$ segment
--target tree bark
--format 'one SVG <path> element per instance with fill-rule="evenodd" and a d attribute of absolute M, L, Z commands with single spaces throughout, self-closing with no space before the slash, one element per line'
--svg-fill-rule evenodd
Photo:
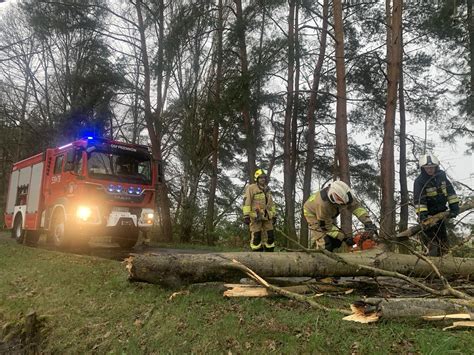
<path fill-rule="evenodd" d="M 309 197 L 311 193 L 311 185 L 315 144 L 315 114 L 320 80 L 320 76 L 325 57 L 327 36 L 329 0 L 324 0 L 323 5 L 323 13 L 320 46 L 317 62 L 313 74 L 313 80 L 307 115 L 307 122 L 308 126 L 307 131 L 307 152 L 305 164 L 303 187 L 303 202 L 305 202 Z M 306 220 L 302 214 L 301 221 L 300 242 L 303 246 L 308 247 L 308 228 Z"/>
<path fill-rule="evenodd" d="M 466 0 L 467 8 L 467 16 L 469 39 L 469 54 L 470 76 L 470 92 L 468 96 L 468 102 L 467 109 L 468 117 L 474 113 L 474 27 L 473 4 L 473 0 Z"/>
<path fill-rule="evenodd" d="M 403 37 L 402 33 L 403 29 L 400 29 L 400 36 L 401 47 L 400 60 L 400 72 L 399 95 L 399 104 L 400 126 L 399 139 L 400 143 L 399 168 L 400 192 L 400 216 L 398 228 L 399 233 L 405 231 L 408 227 L 408 222 L 409 214 L 408 210 L 409 206 L 409 199 L 407 181 L 407 169 L 406 146 L 406 125 L 405 108 L 404 93 L 403 70 Z M 403 253 L 407 253 L 406 249 L 402 247 L 398 250 Z"/>
<path fill-rule="evenodd" d="M 393 8 L 390 16 L 386 16 L 391 19 L 388 29 L 389 32 L 388 36 L 389 40 L 387 53 L 391 55 L 388 58 L 388 87 L 385 119 L 384 126 L 383 147 L 381 159 L 381 189 L 382 193 L 381 206 L 381 218 L 380 231 L 382 236 L 387 239 L 395 234 L 395 212 L 394 189 L 395 185 L 394 162 L 394 146 L 395 116 L 397 100 L 397 90 L 399 77 L 401 44 L 400 41 L 400 33 L 402 13 L 402 0 L 393 0 Z"/>
<path fill-rule="evenodd" d="M 221 116 L 221 89 L 222 73 L 223 57 L 222 53 L 223 49 L 223 28 L 224 24 L 223 17 L 223 5 L 222 0 L 218 0 L 218 14 L 216 38 L 216 74 L 214 92 L 215 107 L 217 108 L 213 121 L 212 136 L 211 174 L 210 179 L 209 194 L 207 204 L 206 221 L 205 230 L 207 245 L 214 245 L 214 229 L 215 207 L 215 199 L 217 187 L 219 139 L 219 124 Z"/>
<path fill-rule="evenodd" d="M 299 96 L 301 67 L 300 58 L 301 54 L 300 50 L 299 33 L 299 0 L 295 4 L 294 29 L 294 56 L 295 70 L 294 83 L 293 106 L 291 125 L 291 156 L 290 171 L 292 175 L 291 204 L 291 218 L 289 218 L 289 226 L 288 230 L 294 239 L 298 240 L 296 229 L 295 202 L 296 200 L 297 169 L 298 149 L 298 141 L 297 137 L 298 129 L 299 103 L 300 103 Z"/>
<path fill-rule="evenodd" d="M 242 273 L 234 268 L 232 264 L 232 258 L 237 260 L 263 277 L 311 277 L 372 276 L 374 272 L 339 262 L 328 257 L 321 253 L 305 253 L 301 252 L 285 253 L 264 253 L 236 252 L 236 253 L 149 255 L 134 255 L 127 259 L 127 266 L 130 281 L 141 281 L 174 287 L 191 283 L 218 281 L 234 281 L 242 278 Z M 350 253 L 338 254 L 342 259 L 353 264 L 372 266 L 389 271 L 393 271 L 414 277 L 425 277 L 433 273 L 433 269 L 427 263 L 415 256 L 398 254 L 373 250 L 362 253 Z M 461 276 L 468 277 L 474 274 L 474 259 L 448 257 L 439 258 L 429 258 L 439 269 L 443 275 L 451 277 Z"/>
<path fill-rule="evenodd" d="M 379 298 L 369 298 L 354 303 L 351 308 L 361 317 L 370 317 L 376 315 L 373 321 L 377 320 L 380 318 L 387 319 L 406 318 L 432 316 L 471 312 L 474 312 L 474 302 L 460 299 L 447 299 L 407 298 L 393 298 L 389 299 Z"/>
<path fill-rule="evenodd" d="M 234 0 L 236 7 L 237 32 L 240 64 L 241 68 L 242 94 L 241 113 L 242 111 L 244 129 L 246 137 L 247 165 L 249 182 L 253 182 L 253 176 L 256 169 L 256 146 L 254 132 L 254 128 L 252 124 L 250 112 L 250 77 L 248 67 L 248 62 L 246 41 L 245 34 L 245 21 L 243 17 L 242 4 L 241 0 Z"/>
<path fill-rule="evenodd" d="M 345 74 L 344 33 L 343 25 L 342 4 L 341 0 L 333 0 L 334 23 L 334 27 L 336 46 L 335 50 L 336 60 L 337 101 L 336 114 L 336 123 L 335 127 L 336 133 L 336 154 L 338 170 L 338 175 L 342 181 L 346 182 L 350 187 L 349 161 L 347 135 L 347 104 Z M 352 232 L 351 214 L 347 211 L 343 210 L 341 214 L 341 227 L 345 234 L 350 235 Z"/>
<path fill-rule="evenodd" d="M 172 239 L 172 232 L 170 208 L 167 185 L 165 179 L 164 168 L 162 159 L 161 140 L 161 135 L 159 121 L 162 107 L 157 108 L 156 113 L 153 115 L 150 94 L 151 96 L 151 71 L 149 62 L 145 31 L 145 25 L 142 13 L 142 5 L 141 0 L 136 2 L 135 6 L 138 20 L 138 29 L 140 36 L 141 53 L 142 57 L 144 82 L 143 95 L 145 120 L 151 143 L 153 156 L 157 164 L 158 168 L 156 183 L 156 194 L 158 214 L 160 217 L 159 221 L 160 233 L 159 239 L 170 242 Z M 160 92 L 162 88 L 159 87 Z"/>
<path fill-rule="evenodd" d="M 293 195 L 295 184 L 295 171 L 291 169 L 293 166 L 292 161 L 294 158 L 294 151 L 295 147 L 292 146 L 292 139 L 294 132 L 292 130 L 292 111 L 294 104 L 294 83 L 295 61 L 295 16 L 296 0 L 289 1 L 288 26 L 288 65 L 287 84 L 286 105 L 284 123 L 284 133 L 283 138 L 284 142 L 283 151 L 283 172 L 284 184 L 283 182 L 285 201 L 285 212 L 287 233 L 291 238 L 296 239 L 294 207 L 295 207 Z"/>

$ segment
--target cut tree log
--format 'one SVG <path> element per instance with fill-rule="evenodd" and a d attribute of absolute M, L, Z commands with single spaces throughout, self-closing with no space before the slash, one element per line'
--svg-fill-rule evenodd
<path fill-rule="evenodd" d="M 228 289 L 222 294 L 226 297 L 261 297 L 278 296 L 278 294 L 264 287 L 257 284 L 223 284 Z M 313 283 L 311 284 L 300 285 L 281 287 L 281 289 L 294 293 L 301 294 L 308 294 L 323 295 L 327 293 L 336 294 L 348 294 L 353 292 L 353 289 L 327 284 L 321 284 Z"/>
<path fill-rule="evenodd" d="M 219 281 L 230 282 L 236 281 L 242 277 L 242 272 L 236 269 L 231 260 L 235 259 L 253 270 L 262 277 L 312 277 L 375 276 L 373 271 L 356 267 L 354 264 L 370 266 L 415 277 L 425 277 L 433 274 L 433 269 L 429 264 L 415 256 L 372 250 L 366 252 L 337 254 L 342 259 L 353 265 L 348 265 L 330 258 L 318 252 L 312 253 L 294 252 L 256 253 L 246 252 L 202 254 L 169 254 L 133 255 L 126 260 L 126 267 L 129 272 L 129 281 L 141 281 L 174 287 L 193 283 Z M 439 269 L 442 274 L 449 278 L 463 277 L 467 278 L 474 273 L 474 258 L 457 258 L 448 256 L 440 258 L 429 258 Z"/>
<path fill-rule="evenodd" d="M 367 323 L 376 321 L 381 318 L 386 319 L 402 318 L 413 317 L 417 318 L 421 317 L 425 318 L 429 316 L 445 316 L 455 313 L 472 313 L 474 310 L 474 302 L 458 299 L 404 298 L 393 298 L 389 299 L 377 298 L 368 298 L 361 301 L 358 301 L 351 305 L 352 315 L 343 319 L 363 323 Z"/>

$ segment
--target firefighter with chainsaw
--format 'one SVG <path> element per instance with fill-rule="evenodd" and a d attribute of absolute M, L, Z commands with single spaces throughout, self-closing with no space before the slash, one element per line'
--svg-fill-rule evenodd
<path fill-rule="evenodd" d="M 446 211 L 448 204 L 450 213 L 448 216 L 452 218 L 457 216 L 459 212 L 459 199 L 451 183 L 447 177 L 445 172 L 439 168 L 440 163 L 437 157 L 430 154 L 420 156 L 419 163 L 421 171 L 420 175 L 415 179 L 414 186 L 414 204 L 420 223 L 424 221 L 429 217 L 441 212 Z M 446 253 L 448 249 L 448 239 L 445 221 L 443 220 L 423 230 L 422 239 L 423 244 L 427 247 L 429 256 L 440 256 Z"/>
<path fill-rule="evenodd" d="M 250 247 L 252 251 L 259 251 L 274 252 L 275 240 L 273 228 L 276 221 L 276 208 L 270 190 L 268 186 L 269 178 L 262 169 L 258 169 L 254 175 L 255 182 L 247 187 L 245 193 L 243 207 L 242 206 L 244 223 L 248 225 L 251 233 Z"/>
<path fill-rule="evenodd" d="M 326 249 L 332 251 L 340 247 L 344 241 L 351 248 L 356 244 L 362 250 L 362 242 L 371 241 L 377 232 L 376 227 L 370 218 L 367 212 L 353 196 L 348 185 L 342 181 L 333 181 L 330 185 L 311 195 L 304 204 L 303 208 L 303 212 L 309 228 L 311 232 L 311 248 L 322 249 Z M 357 240 L 351 236 L 346 236 L 335 224 L 335 219 L 340 213 L 342 209 L 347 209 L 361 221 L 365 227 L 365 232 L 357 236 Z M 376 244 L 372 241 L 371 247 Z"/>

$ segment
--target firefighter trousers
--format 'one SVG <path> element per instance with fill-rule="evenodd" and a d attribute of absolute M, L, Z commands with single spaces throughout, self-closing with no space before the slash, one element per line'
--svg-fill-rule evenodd
<path fill-rule="evenodd" d="M 252 251 L 262 251 L 273 252 L 275 245 L 275 241 L 272 220 L 263 220 L 257 221 L 252 219 L 249 227 L 250 227 L 251 236 L 250 243 L 250 247 Z"/>
<path fill-rule="evenodd" d="M 447 253 L 448 249 L 449 249 L 447 232 L 445 222 L 441 221 L 431 227 L 423 231 L 422 236 L 422 241 L 428 250 L 428 256 L 441 256 Z"/>
<path fill-rule="evenodd" d="M 310 234 L 311 242 L 310 247 L 313 249 L 325 249 L 331 251 L 331 252 L 338 248 L 342 245 L 342 241 L 336 238 L 328 236 L 325 232 L 316 230 L 314 229 L 310 229 L 311 233 Z"/>

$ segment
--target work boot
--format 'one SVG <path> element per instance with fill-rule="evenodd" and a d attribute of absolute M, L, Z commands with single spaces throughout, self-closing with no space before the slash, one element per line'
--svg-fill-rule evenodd
<path fill-rule="evenodd" d="M 259 252 L 263 251 L 264 248 L 261 242 L 261 231 L 257 231 L 259 232 L 252 232 L 251 238 L 250 245 L 252 251 Z"/>
<path fill-rule="evenodd" d="M 273 230 L 269 230 L 265 233 L 267 233 L 267 242 L 264 244 L 265 252 L 273 252 L 274 250 L 275 245 L 274 241 L 275 241 L 274 235 L 274 231 Z"/>

